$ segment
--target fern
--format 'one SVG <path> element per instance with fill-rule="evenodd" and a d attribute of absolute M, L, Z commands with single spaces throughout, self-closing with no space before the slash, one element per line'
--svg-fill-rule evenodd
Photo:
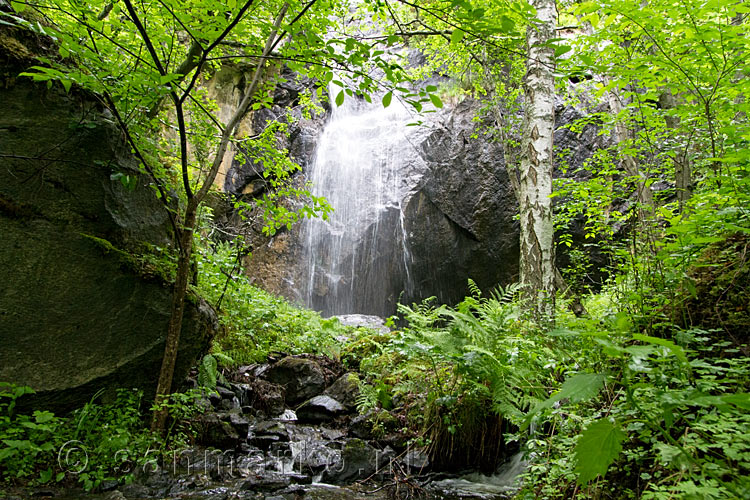
<path fill-rule="evenodd" d="M 359 386 L 359 393 L 356 398 L 355 401 L 358 413 L 363 414 L 377 407 L 378 401 L 378 389 L 375 387 L 363 381 L 360 381 Z"/>
<path fill-rule="evenodd" d="M 197 379 L 199 385 L 209 389 L 215 389 L 220 376 L 221 376 L 218 370 L 218 363 L 216 358 L 213 354 L 208 354 L 203 357 L 199 366 L 198 378 Z"/>
<path fill-rule="evenodd" d="M 476 283 L 471 279 L 468 279 L 468 286 L 471 296 L 477 299 L 481 299 L 482 293 L 480 289 Z"/>

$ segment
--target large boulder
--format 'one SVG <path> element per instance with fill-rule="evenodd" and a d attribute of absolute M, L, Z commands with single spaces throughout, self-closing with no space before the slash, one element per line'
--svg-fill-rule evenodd
<path fill-rule="evenodd" d="M 263 376 L 272 383 L 282 386 L 285 390 L 285 400 L 287 405 L 295 406 L 323 392 L 327 384 L 327 379 L 324 370 L 315 360 L 306 358 L 289 356 L 274 364 Z"/>
<path fill-rule="evenodd" d="M 87 401 L 102 387 L 138 387 L 153 394 L 161 363 L 172 295 L 168 268 L 151 257 L 144 257 L 152 248 L 170 248 L 173 237 L 166 207 L 158 200 L 148 178 L 142 175 L 120 132 L 94 96 L 75 88 L 66 93 L 58 83 L 48 88 L 18 74 L 37 62 L 33 57 L 51 48 L 51 42 L 5 28 L 0 41 L 0 267 L 0 381 L 30 386 L 38 392 L 34 404 L 67 408 Z M 174 381 L 178 384 L 209 341 L 215 329 L 215 315 L 208 305 L 195 296 L 188 296 Z M 114 173 L 138 178 L 134 189 L 127 189 Z"/>

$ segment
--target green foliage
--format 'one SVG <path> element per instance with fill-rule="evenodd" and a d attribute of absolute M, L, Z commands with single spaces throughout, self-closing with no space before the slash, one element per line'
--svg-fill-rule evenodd
<path fill-rule="evenodd" d="M 321 353 L 336 358 L 340 355 L 341 341 L 336 338 L 343 336 L 354 342 L 361 335 L 367 333 L 365 329 L 358 329 L 341 325 L 337 319 L 323 319 L 318 313 L 295 306 L 286 301 L 250 284 L 248 279 L 240 270 L 240 261 L 231 243 L 215 243 L 201 237 L 197 245 L 199 271 L 201 276 L 198 287 L 200 294 L 214 305 L 220 305 L 220 318 L 223 328 L 213 345 L 210 356 L 203 361 L 214 367 L 214 361 L 226 367 L 264 361 L 270 352 L 303 353 Z M 203 367 L 209 387 L 212 373 L 218 373 L 208 367 Z"/>
<path fill-rule="evenodd" d="M 578 476 L 578 483 L 584 485 L 588 483 L 598 475 L 604 476 L 609 466 L 620 454 L 622 447 L 622 443 L 626 436 L 619 426 L 608 419 L 600 419 L 590 424 L 581 434 L 575 447 L 576 466 L 575 471 Z"/>
<path fill-rule="evenodd" d="M 16 409 L 17 400 L 21 395 L 33 393 L 32 389 L 3 383 L 0 388 L 0 468 L 3 472 L 1 480 L 7 484 L 20 482 L 38 484 L 53 482 L 77 482 L 87 490 L 95 489 L 105 480 L 115 479 L 125 481 L 138 465 L 142 465 L 155 459 L 155 450 L 164 449 L 164 442 L 145 429 L 141 408 L 141 392 L 121 389 L 113 402 L 106 404 L 95 403 L 98 394 L 88 403 L 67 417 L 59 417 L 48 411 L 34 410 L 31 414 L 19 413 Z"/>
<path fill-rule="evenodd" d="M 18 414 L 15 409 L 18 397 L 34 392 L 29 387 L 17 386 L 5 383 L 0 383 L 0 441 L 2 445 L 0 449 L 0 465 L 5 472 L 3 476 L 9 481 L 28 478 L 46 482 L 51 479 L 51 474 L 45 471 L 38 471 L 38 464 L 54 454 L 59 441 L 58 430 L 61 425 L 61 420 L 49 412 L 36 410 L 30 415 Z M 33 477 L 38 474 L 38 478 Z"/>

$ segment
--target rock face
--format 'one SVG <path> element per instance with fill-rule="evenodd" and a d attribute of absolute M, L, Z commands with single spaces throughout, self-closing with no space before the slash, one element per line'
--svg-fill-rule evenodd
<path fill-rule="evenodd" d="M 443 303 L 456 303 L 468 293 L 467 279 L 471 278 L 483 290 L 515 281 L 518 271 L 519 248 L 518 241 L 517 204 L 506 169 L 502 145 L 487 138 L 482 132 L 495 125 L 489 118 L 479 121 L 475 120 L 481 105 L 477 101 L 466 99 L 424 117 L 425 125 L 402 132 L 403 124 L 393 123 L 401 129 L 392 133 L 404 134 L 403 146 L 393 154 L 398 162 L 398 173 L 389 172 L 383 184 L 382 206 L 364 229 L 336 228 L 331 232 L 344 231 L 347 250 L 338 250 L 348 272 L 330 271 L 325 268 L 328 247 L 304 251 L 309 240 L 305 228 L 296 226 L 255 251 L 248 267 L 260 284 L 269 290 L 322 311 L 325 315 L 357 313 L 386 317 L 394 313 L 396 302 L 409 303 L 433 296 Z M 580 131 L 571 131 L 565 126 L 586 114 L 590 103 L 577 107 L 566 104 L 558 97 L 555 147 L 569 167 L 580 167 L 597 149 L 609 145 L 606 136 L 599 136 L 596 124 L 587 125 Z M 318 252 L 316 265 L 306 263 L 305 254 Z"/>
<path fill-rule="evenodd" d="M 171 286 L 165 283 L 158 270 L 136 257 L 150 246 L 169 247 L 172 239 L 167 213 L 144 177 L 137 174 L 137 164 L 116 128 L 92 96 L 74 89 L 66 94 L 58 84 L 49 89 L 17 74 L 35 63 L 30 54 L 45 49 L 20 38 L 8 43 L 13 30 L 7 30 L 0 46 L 0 205 L 0 380 L 33 387 L 37 391 L 36 404 L 55 403 L 60 409 L 85 402 L 101 387 L 139 387 L 153 394 L 160 367 L 171 302 Z M 206 348 L 215 328 L 215 316 L 208 305 L 191 296 L 186 308 L 175 380 L 180 382 L 198 355 Z M 110 176 L 116 172 L 139 177 L 136 188 L 129 190 Z"/>

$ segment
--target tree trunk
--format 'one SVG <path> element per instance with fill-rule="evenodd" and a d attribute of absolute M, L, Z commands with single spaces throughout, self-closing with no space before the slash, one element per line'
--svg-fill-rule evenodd
<path fill-rule="evenodd" d="M 155 403 L 157 408 L 152 415 L 151 430 L 160 432 L 164 430 L 168 413 L 167 409 L 159 406 L 167 400 L 171 391 L 174 370 L 177 357 L 185 305 L 186 294 L 191 272 L 191 266 L 193 242 L 193 233 L 195 228 L 198 204 L 195 198 L 190 198 L 185 209 L 183 225 L 179 230 L 178 238 L 179 250 L 177 270 L 173 293 L 170 319 L 168 324 L 164 355 L 157 387 Z"/>
<path fill-rule="evenodd" d="M 541 322 L 552 321 L 554 317 L 555 296 L 554 247 L 554 231 L 552 215 L 552 192 L 554 109 L 554 47 L 550 41 L 554 38 L 557 15 L 554 0 L 533 0 L 532 5 L 536 8 L 537 18 L 527 27 L 527 70 L 524 81 L 525 111 L 522 143 L 520 177 L 520 194 L 519 199 L 521 239 L 520 246 L 520 279 L 526 304 L 535 319 Z"/>
<path fill-rule="evenodd" d="M 635 158 L 631 154 L 622 153 L 621 165 L 626 174 L 634 180 L 636 184 L 637 194 L 639 205 L 639 212 L 641 220 L 645 220 L 650 213 L 653 213 L 654 205 L 653 196 L 647 182 L 647 176 L 641 171 Z M 615 139 L 620 149 L 625 148 L 632 139 L 634 135 L 628 128 L 623 119 L 618 119 L 623 109 L 620 95 L 617 89 L 613 89 L 608 92 L 608 101 L 611 113 L 616 117 L 615 130 Z M 607 85 L 610 81 L 605 77 L 602 82 Z"/>
<path fill-rule="evenodd" d="M 679 213 L 683 213 L 687 202 L 690 198 L 692 194 L 692 168 L 689 155 L 689 151 L 690 137 L 687 137 L 686 144 L 681 151 L 674 151 L 673 155 L 673 159 L 675 167 L 675 186 Z M 665 89 L 659 96 L 659 104 L 661 109 L 668 110 L 677 107 L 677 99 L 669 89 Z M 680 122 L 679 118 L 666 116 L 665 120 L 667 127 L 676 131 L 678 129 Z"/>

